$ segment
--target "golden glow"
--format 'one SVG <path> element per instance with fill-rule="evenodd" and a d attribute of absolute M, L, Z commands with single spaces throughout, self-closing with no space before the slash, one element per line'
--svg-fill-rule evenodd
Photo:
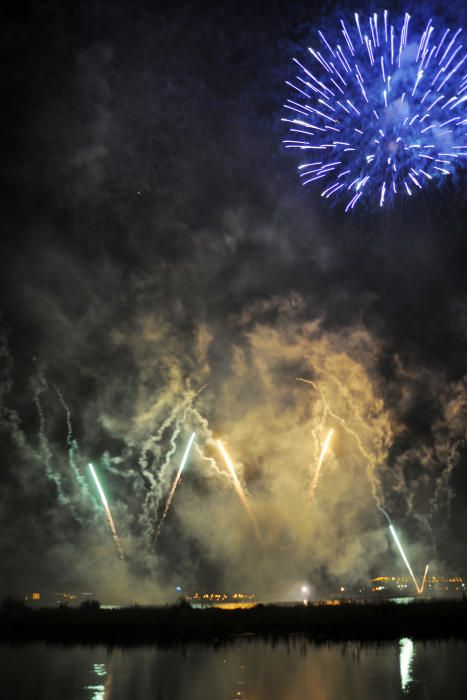
<path fill-rule="evenodd" d="M 315 473 L 310 488 L 310 498 L 312 498 L 316 489 L 322 465 L 325 457 L 329 448 L 330 443 L 333 435 L 334 430 L 330 429 L 324 442 L 318 461 Z"/>
<path fill-rule="evenodd" d="M 41 599 L 41 594 L 38 592 L 33 592 L 31 597 L 33 598 L 31 599 L 36 601 Z"/>
<path fill-rule="evenodd" d="M 237 474 L 234 466 L 221 440 L 217 439 L 217 445 L 230 472 L 233 480 L 234 487 L 241 502 L 254 528 L 257 537 L 261 542 L 262 537 L 254 514 Z"/>

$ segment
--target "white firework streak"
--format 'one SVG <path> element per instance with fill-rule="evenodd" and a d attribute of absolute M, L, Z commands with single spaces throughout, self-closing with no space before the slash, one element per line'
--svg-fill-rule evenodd
<path fill-rule="evenodd" d="M 425 585 L 429 567 L 429 564 L 426 564 L 426 566 L 422 581 L 420 588 L 420 593 L 423 593 Z"/>
<path fill-rule="evenodd" d="M 120 540 L 118 536 L 115 524 L 108 503 L 107 499 L 101 485 L 94 468 L 90 462 L 89 467 L 94 480 L 107 516 L 107 518 L 114 542 L 115 544 L 120 558 L 123 560 L 125 559 L 123 551 Z"/>
<path fill-rule="evenodd" d="M 329 448 L 330 444 L 334 431 L 333 429 L 330 429 L 323 444 L 323 445 L 318 461 L 314 476 L 310 486 L 310 497 L 313 498 L 317 487 L 318 481 L 320 474 L 322 465 Z"/>
<path fill-rule="evenodd" d="M 411 566 L 405 553 L 395 530 L 391 522 L 389 526 L 392 535 L 395 541 L 400 553 L 403 560 L 411 576 L 414 583 L 416 589 L 418 593 L 420 593 L 420 589 L 411 567 Z"/>
<path fill-rule="evenodd" d="M 186 464 L 196 434 L 193 432 L 190 438 L 178 470 L 169 493 L 164 510 L 157 527 L 155 535 L 155 542 L 161 532 L 162 526 L 169 511 L 177 488 L 180 482 L 182 474 Z"/>
<path fill-rule="evenodd" d="M 344 418 L 334 412 L 329 405 L 326 396 L 320 386 L 312 380 L 303 378 L 296 378 L 299 382 L 310 385 L 319 393 L 324 406 L 328 415 L 338 422 L 346 433 L 354 439 L 360 453 L 364 458 L 366 462 L 366 471 L 373 497 L 378 508 L 382 510 L 381 499 L 378 492 L 379 484 L 376 478 L 375 469 L 380 460 L 377 456 L 366 450 L 358 433 L 349 426 Z"/>

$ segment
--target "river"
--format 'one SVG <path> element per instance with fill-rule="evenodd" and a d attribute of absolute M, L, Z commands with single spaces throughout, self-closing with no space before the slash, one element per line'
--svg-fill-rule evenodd
<path fill-rule="evenodd" d="M 0 700 L 257 700 L 394 700 L 400 698 L 419 698 L 425 700 L 464 700 L 467 696 L 467 641 L 420 642 L 405 638 L 394 642 L 381 644 L 339 643 L 319 644 L 293 636 L 276 642 L 265 641 L 254 637 L 238 637 L 225 644 L 188 644 L 184 646 L 163 648 L 155 645 L 146 645 L 110 648 L 103 645 L 60 645 L 41 642 L 34 643 L 0 644 Z"/>

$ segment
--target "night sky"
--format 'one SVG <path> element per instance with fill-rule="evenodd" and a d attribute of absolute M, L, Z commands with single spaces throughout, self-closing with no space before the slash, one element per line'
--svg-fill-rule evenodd
<path fill-rule="evenodd" d="M 285 596 L 304 580 L 318 589 L 337 579 L 353 583 L 377 574 L 406 573 L 376 501 L 390 514 L 419 576 L 429 561 L 434 574 L 467 575 L 467 456 L 465 442 L 467 419 L 467 263 L 465 174 L 383 211 L 362 209 L 349 216 L 297 182 L 294 158 L 280 146 L 285 131 L 280 121 L 293 56 L 304 51 L 317 24 L 333 25 L 339 16 L 333 2 L 205 3 L 83 1 L 72 5 L 49 1 L 8 8 L 2 29 L 3 71 L 3 195 L 0 322 L 1 395 L 0 594 L 18 594 L 32 590 L 93 590 L 106 600 L 162 601 L 174 588 L 243 590 Z M 237 467 L 263 534 L 258 543 L 216 447 L 215 439 L 222 438 Z M 155 531 L 190 432 L 196 431 L 196 445 L 157 542 Z M 87 466 L 91 460 L 100 473 L 126 557 L 120 561 Z M 313 499 L 308 499 L 309 483 L 328 429 L 336 431 Z M 431 3 L 448 25 L 465 26 L 465 7 Z M 389 9 L 397 14 L 408 7 L 393 3 Z M 412 14 L 426 11 L 416 2 Z M 323 395 L 333 414 L 325 413 Z"/>

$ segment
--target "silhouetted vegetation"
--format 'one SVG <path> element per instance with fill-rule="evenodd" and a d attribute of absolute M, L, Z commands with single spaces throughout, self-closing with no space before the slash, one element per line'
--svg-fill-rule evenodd
<path fill-rule="evenodd" d="M 389 640 L 405 636 L 424 639 L 455 637 L 467 639 L 467 603 L 460 601 L 438 601 L 398 604 L 391 602 L 365 603 L 344 603 L 338 606 L 318 605 L 302 606 L 259 605 L 249 609 L 227 610 L 216 608 L 194 609 L 185 601 L 169 607 L 133 607 L 117 609 L 103 609 L 91 601 L 77 608 L 30 608 L 22 604 L 18 605 L 4 602 L 0 614 L 0 636 L 4 639 L 43 639 L 61 641 L 67 640 L 105 642 L 165 640 L 175 642 L 198 639 L 211 640 L 225 639 L 232 635 L 253 634 L 265 637 L 278 637 L 299 633 L 316 640 Z"/>
<path fill-rule="evenodd" d="M 101 605 L 99 601 L 95 600 L 86 600 L 82 602 L 81 602 L 80 606 L 79 606 L 81 610 L 96 610 L 100 609 Z"/>

